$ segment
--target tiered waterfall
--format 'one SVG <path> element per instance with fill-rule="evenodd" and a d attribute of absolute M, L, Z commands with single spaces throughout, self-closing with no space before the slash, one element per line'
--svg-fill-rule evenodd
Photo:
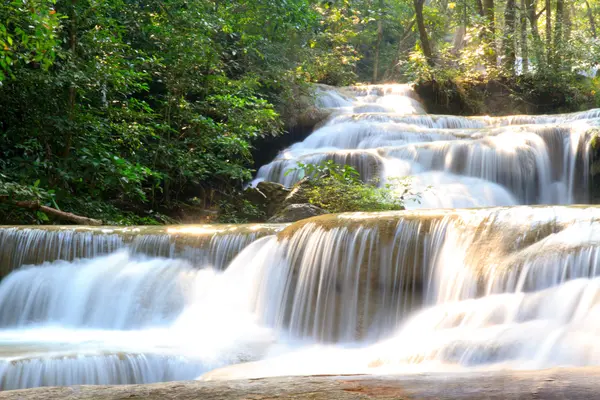
<path fill-rule="evenodd" d="M 331 114 L 305 141 L 284 149 L 276 160 L 260 169 L 256 177 L 291 185 L 301 176 L 284 173 L 298 162 L 318 162 L 329 159 L 356 167 L 365 181 L 375 177 L 384 182 L 408 176 L 423 198 L 400 212 L 327 215 L 291 224 L 222 225 L 124 228 L 0 227 L 0 388 L 9 389 L 52 385 L 141 383 L 189 379 L 222 379 L 296 374 L 399 373 L 493 369 L 532 369 L 552 366 L 600 364 L 600 207 L 572 205 L 589 201 L 592 191 L 592 149 L 600 110 L 554 116 L 460 117 L 427 115 L 409 86 L 393 85 L 318 91 L 320 105 Z"/>

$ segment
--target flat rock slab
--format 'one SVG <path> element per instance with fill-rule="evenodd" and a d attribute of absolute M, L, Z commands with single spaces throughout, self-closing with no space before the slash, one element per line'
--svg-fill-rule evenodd
<path fill-rule="evenodd" d="M 213 400 L 230 399 L 264 400 L 281 399 L 311 400 L 348 399 L 510 399 L 520 400 L 535 399 L 551 400 L 558 399 L 600 399 L 600 368 L 582 368 L 554 369 L 536 371 L 475 372 L 466 374 L 429 374 L 394 376 L 369 376 L 365 375 L 292 377 L 226 381 L 186 381 L 141 385 L 105 386 L 78 386 L 7 391 L 0 393 L 0 399 L 50 400 L 55 399 L 141 399 L 149 400 L 168 399 L 186 400 L 191 399 Z"/>

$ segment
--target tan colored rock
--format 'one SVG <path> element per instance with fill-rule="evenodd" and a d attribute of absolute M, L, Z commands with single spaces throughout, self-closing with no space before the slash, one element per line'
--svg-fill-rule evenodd
<path fill-rule="evenodd" d="M 289 193 L 284 200 L 284 206 L 295 204 L 301 204 L 309 202 L 307 191 L 312 187 L 308 178 L 304 178 L 297 182 L 293 187 Z"/>
<path fill-rule="evenodd" d="M 306 204 L 291 204 L 286 207 L 278 213 L 267 222 L 272 223 L 287 223 L 294 222 L 305 219 L 325 214 L 329 213 L 328 212 L 314 205 L 305 203 Z"/>
<path fill-rule="evenodd" d="M 276 182 L 262 181 L 264 182 L 259 182 L 255 188 L 247 188 L 244 194 L 245 198 L 257 206 L 263 211 L 265 212 L 267 218 L 270 218 L 278 212 L 284 207 L 284 202 L 288 195 L 290 194 L 291 190 Z"/>
<path fill-rule="evenodd" d="M 292 377 L 210 382 L 194 381 L 173 382 L 148 385 L 99 386 L 76 386 L 56 388 L 41 388 L 1 392 L 0 399 L 8 400 L 74 400 L 103 399 L 108 400 L 133 399 L 156 400 L 223 400 L 238 399 L 269 400 L 278 399 L 313 400 L 382 399 L 490 400 L 588 400 L 600 398 L 600 367 L 554 369 L 538 371 L 514 371 L 478 372 L 451 374 L 425 374 L 401 376 L 373 376 L 365 375 Z"/>

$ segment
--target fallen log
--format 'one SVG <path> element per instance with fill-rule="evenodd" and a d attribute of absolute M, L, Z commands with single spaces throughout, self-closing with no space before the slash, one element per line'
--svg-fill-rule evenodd
<path fill-rule="evenodd" d="M 31 389 L 0 392 L 0 400 L 41 400 L 126 399 L 163 400 L 167 399 L 188 400 L 225 400 L 242 399 L 265 400 L 289 399 L 300 400 L 400 399 L 405 400 L 413 399 L 446 400 L 454 399 L 469 400 L 584 400 L 597 399 L 600 392 L 600 367 L 587 367 L 528 371 L 512 371 L 422 374 L 398 376 L 371 376 L 367 375 L 288 377 L 225 381 L 186 381 L 141 385 L 103 386 L 77 386 Z"/>
<path fill-rule="evenodd" d="M 73 222 L 77 224 L 84 225 L 91 225 L 98 226 L 102 225 L 102 221 L 95 219 L 86 217 L 63 211 L 43 205 L 38 201 L 18 201 L 11 203 L 16 206 L 33 210 L 34 211 L 41 211 L 47 214 L 55 217 L 62 220 Z"/>

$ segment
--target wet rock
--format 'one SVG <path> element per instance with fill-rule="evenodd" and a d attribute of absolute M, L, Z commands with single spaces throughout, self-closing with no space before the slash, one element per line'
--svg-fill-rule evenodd
<path fill-rule="evenodd" d="M 300 220 L 325 214 L 328 212 L 314 205 L 305 203 L 306 204 L 291 204 L 286 207 L 267 222 L 274 223 L 282 223 L 295 222 Z"/>
<path fill-rule="evenodd" d="M 284 200 L 283 204 L 285 208 L 286 206 L 294 204 L 304 204 L 309 202 L 308 191 L 312 186 L 308 178 L 304 178 L 296 183 L 291 190 Z"/>
<path fill-rule="evenodd" d="M 316 125 L 325 120 L 332 114 L 333 110 L 331 109 L 320 108 L 315 106 L 306 109 L 298 115 L 295 122 L 297 126 L 312 130 Z"/>
<path fill-rule="evenodd" d="M 290 193 L 290 189 L 286 188 L 282 184 L 274 182 L 263 181 L 257 184 L 257 189 L 261 191 L 265 196 L 273 201 L 278 201 L 282 202 L 285 197 Z"/>
<path fill-rule="evenodd" d="M 425 399 L 448 400 L 456 399 L 469 400 L 523 400 L 594 399 L 600 390 L 600 369 L 596 367 L 568 368 L 535 371 L 506 371 L 459 373 L 418 374 L 384 376 L 362 375 L 288 377 L 280 377 L 246 380 L 214 381 L 184 381 L 142 385 L 45 387 L 1 392 L 0 399 L 12 400 L 105 399 L 139 399 L 150 400 L 167 399 L 188 400 L 268 399 L 324 400 L 333 399 L 345 400 L 354 399 Z"/>
<path fill-rule="evenodd" d="M 259 183 L 258 183 L 256 187 L 247 189 L 244 194 L 245 198 L 260 208 L 265 214 L 267 218 L 270 218 L 280 211 L 284 206 L 284 201 L 291 192 L 291 190 L 278 183 L 272 182 L 264 181 Z"/>

